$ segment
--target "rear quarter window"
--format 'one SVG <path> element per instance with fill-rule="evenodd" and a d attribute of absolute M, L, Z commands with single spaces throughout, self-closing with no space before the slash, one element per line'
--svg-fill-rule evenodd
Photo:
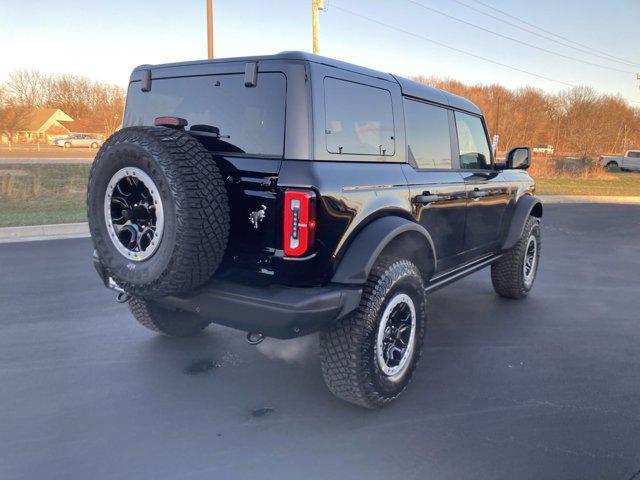
<path fill-rule="evenodd" d="M 334 154 L 347 154 L 381 156 L 391 156 L 395 154 L 395 137 L 391 94 L 388 90 L 343 80 L 328 77 L 324 79 L 325 109 L 325 135 L 327 152 Z"/>
<path fill-rule="evenodd" d="M 139 82 L 132 82 L 129 88 L 124 126 L 134 126 L 153 125 L 155 118 L 164 116 L 181 117 L 188 121 L 187 131 L 191 129 L 210 132 L 212 127 L 219 129 L 219 139 L 214 139 L 209 135 L 205 144 L 209 150 L 235 154 L 282 157 L 284 152 L 286 77 L 281 73 L 258 73 L 256 87 L 245 87 L 243 74 L 230 74 L 162 79 L 153 79 L 151 92 L 141 92 Z"/>

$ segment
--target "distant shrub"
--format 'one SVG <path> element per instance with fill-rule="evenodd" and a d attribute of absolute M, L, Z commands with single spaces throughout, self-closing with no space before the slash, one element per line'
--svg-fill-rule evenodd
<path fill-rule="evenodd" d="M 565 178 L 599 179 L 604 180 L 615 180 L 616 177 L 597 164 L 596 158 L 590 157 L 575 157 L 553 156 L 544 158 L 535 158 L 529 170 L 530 175 L 534 178 L 544 179 Z"/>

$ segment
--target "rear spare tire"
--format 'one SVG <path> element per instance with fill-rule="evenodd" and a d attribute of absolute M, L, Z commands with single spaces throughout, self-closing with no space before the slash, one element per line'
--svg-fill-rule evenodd
<path fill-rule="evenodd" d="M 230 224 L 228 198 L 221 174 L 210 153 L 195 139 L 186 132 L 164 127 L 129 127 L 116 132 L 101 146 L 90 171 L 87 197 L 89 226 L 94 246 L 107 274 L 128 293 L 141 297 L 150 297 L 172 295 L 192 290 L 207 281 L 218 268 L 226 248 Z"/>

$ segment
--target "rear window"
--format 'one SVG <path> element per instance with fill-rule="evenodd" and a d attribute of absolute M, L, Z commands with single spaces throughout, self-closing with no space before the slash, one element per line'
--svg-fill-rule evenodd
<path fill-rule="evenodd" d="M 206 146 L 213 151 L 246 155 L 282 157 L 284 150 L 286 79 L 282 73 L 258 73 L 256 87 L 244 87 L 244 74 L 230 74 L 153 80 L 151 92 L 141 92 L 139 81 L 132 83 L 129 88 L 124 126 L 153 125 L 155 118 L 165 116 L 181 117 L 188 121 L 187 127 L 207 139 Z M 210 134 L 219 130 L 219 137 Z"/>
<path fill-rule="evenodd" d="M 325 90 L 325 129 L 327 152 L 335 154 L 351 154 L 381 156 L 390 156 L 395 154 L 395 147 L 393 113 L 391 95 L 389 91 L 383 89 L 331 78 L 325 78 L 324 86 Z"/>

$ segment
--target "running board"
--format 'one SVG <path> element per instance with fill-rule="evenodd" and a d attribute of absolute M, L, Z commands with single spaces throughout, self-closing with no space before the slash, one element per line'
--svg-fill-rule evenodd
<path fill-rule="evenodd" d="M 452 271 L 441 274 L 432 278 L 428 284 L 425 290 L 428 293 L 438 290 L 459 279 L 475 272 L 491 264 L 500 258 L 502 254 L 491 255 L 461 267 Z"/>

